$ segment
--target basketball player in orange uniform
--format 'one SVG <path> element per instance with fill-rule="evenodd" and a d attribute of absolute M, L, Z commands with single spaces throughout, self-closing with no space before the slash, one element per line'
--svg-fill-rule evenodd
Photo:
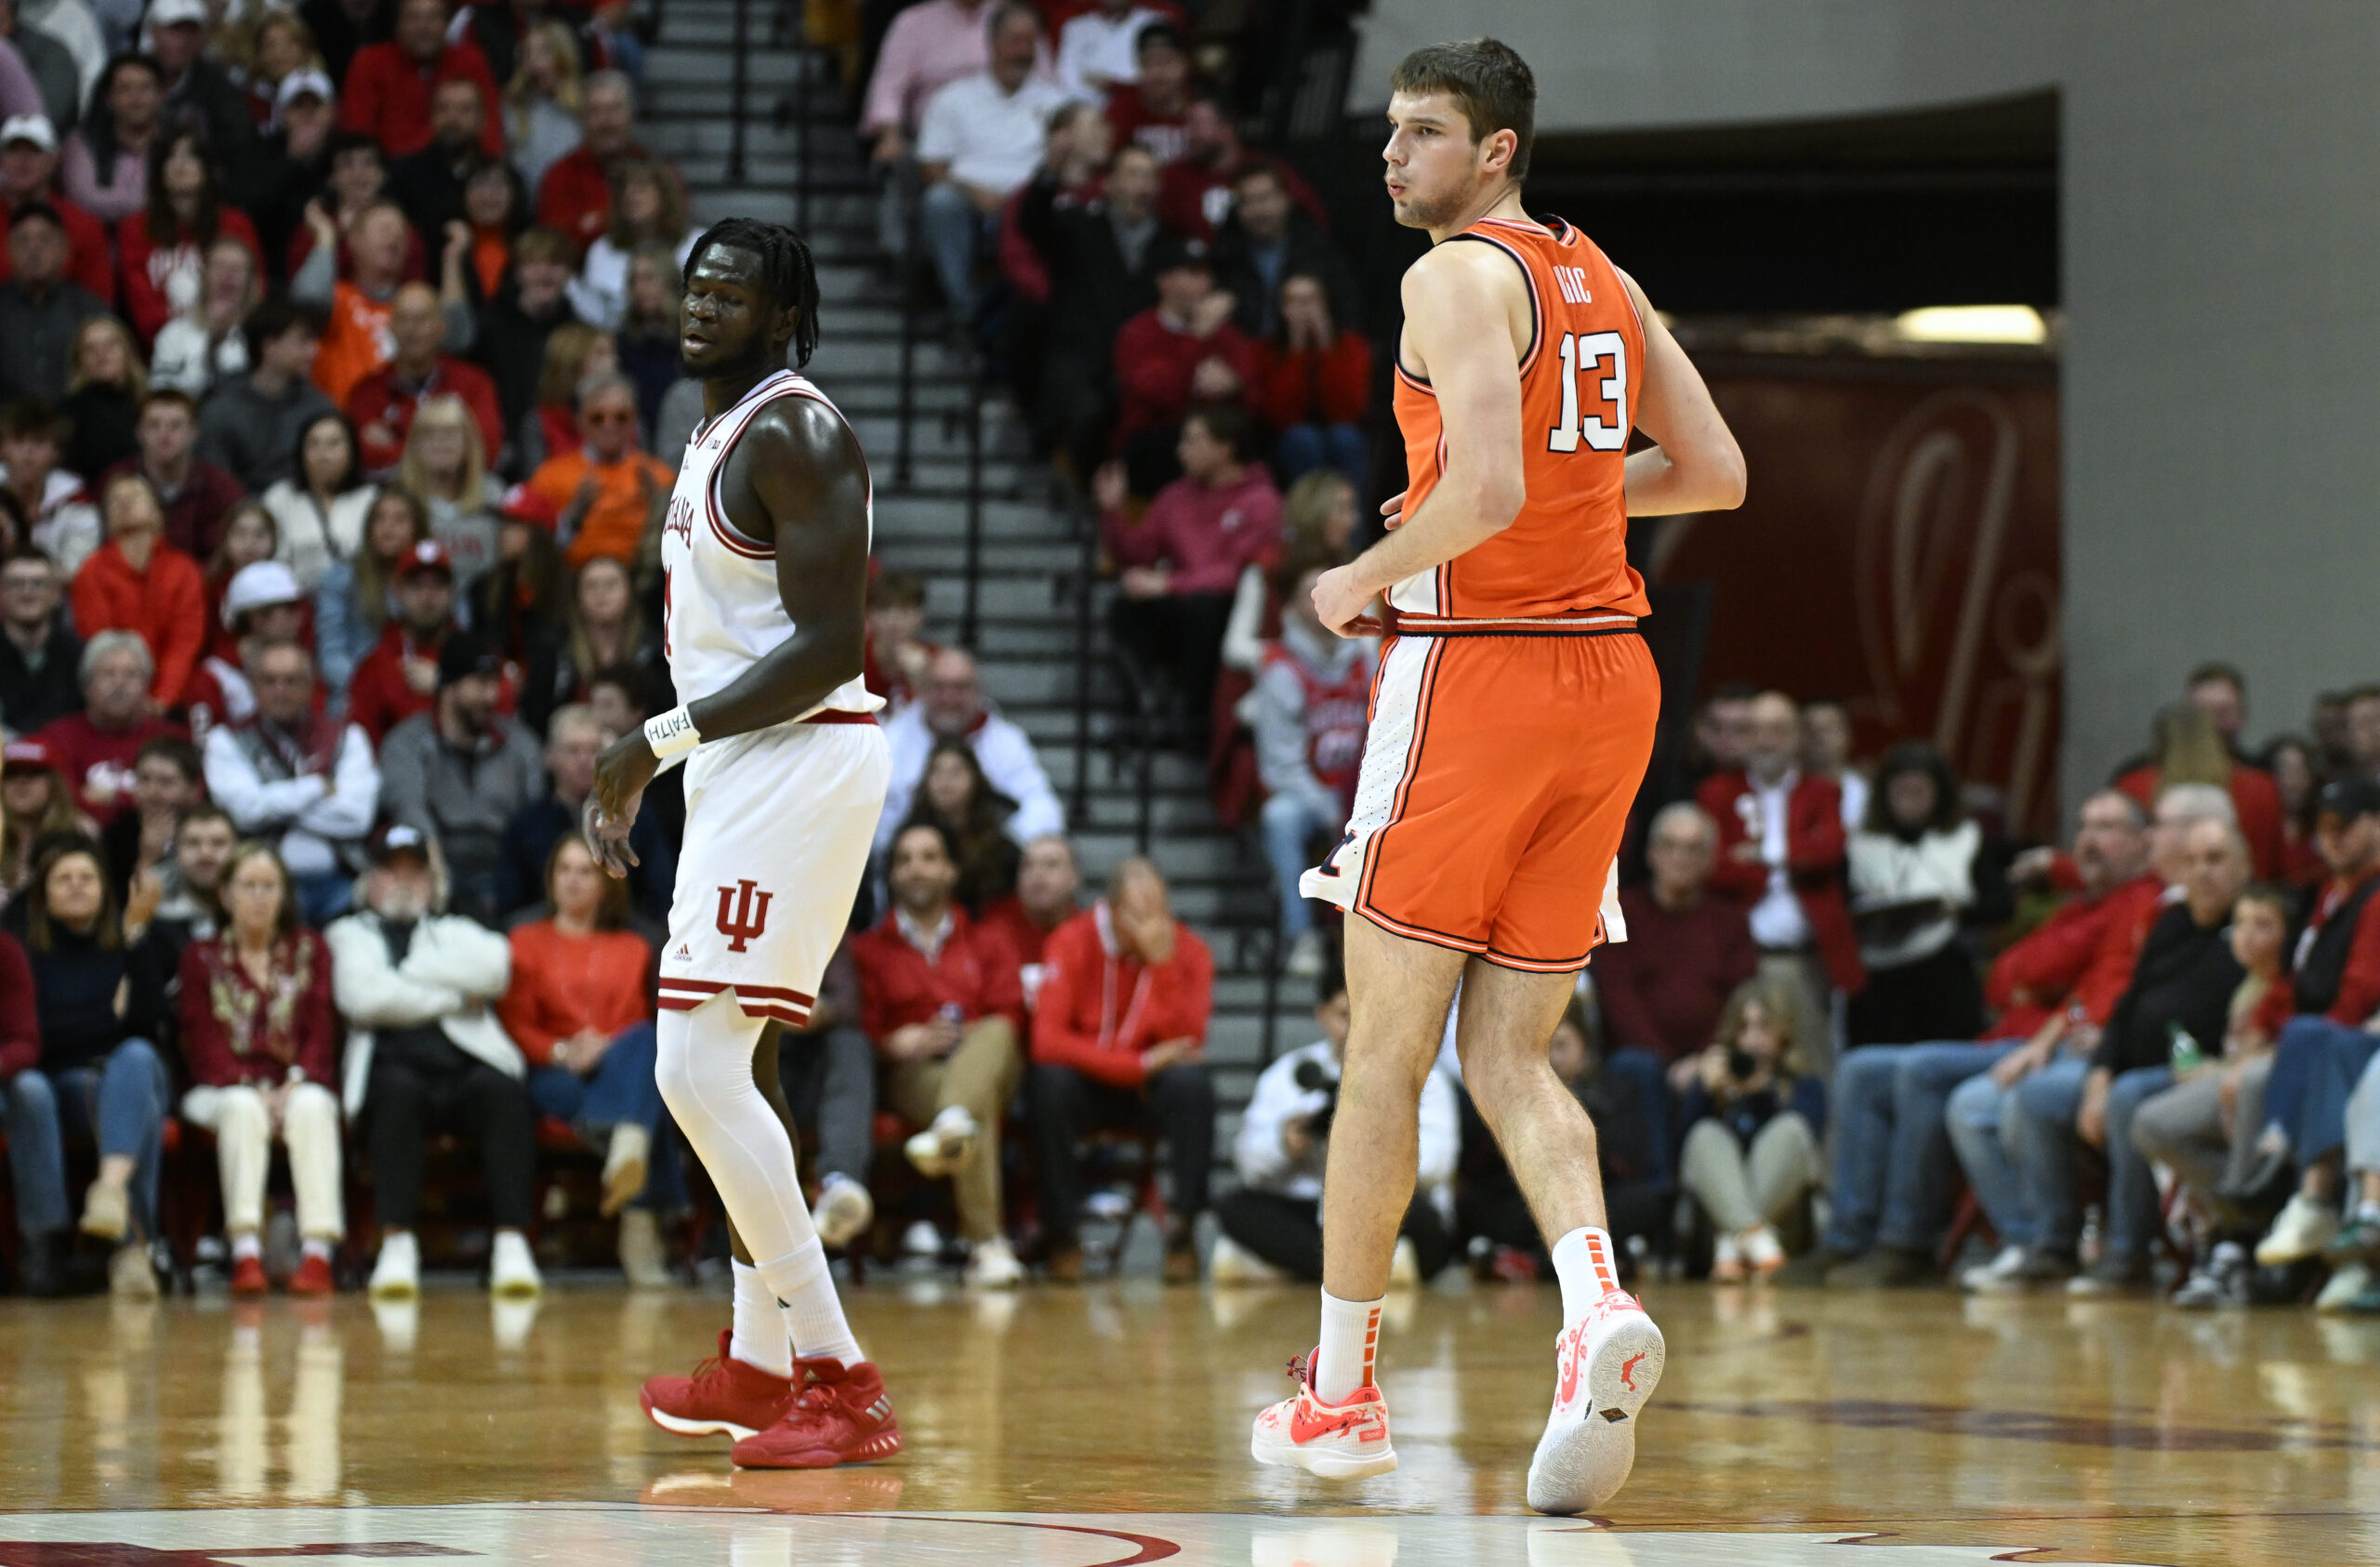
<path fill-rule="evenodd" d="M 1549 1040 L 1594 945 L 1624 937 L 1612 896 L 1614 859 L 1655 738 L 1659 677 L 1635 626 L 1648 601 L 1624 554 L 1628 516 L 1734 508 L 1744 494 L 1743 459 L 1699 375 L 1637 287 L 1567 222 L 1528 217 L 1520 199 L 1533 133 L 1535 86 L 1527 65 L 1504 44 L 1483 39 L 1416 50 L 1394 72 L 1385 179 L 1399 221 L 1429 231 L 1435 247 L 1406 273 L 1395 406 L 1408 451 L 1409 489 L 1386 507 L 1403 520 L 1377 546 L 1317 581 L 1313 599 L 1321 622 L 1342 635 L 1388 632 L 1356 797 L 1345 838 L 1302 886 L 1349 910 L 1344 944 L 1354 1016 L 1327 1166 L 1322 1337 L 1292 1395 L 1257 1417 L 1252 1455 L 1335 1479 L 1384 1473 L 1396 1463 L 1373 1361 L 1392 1250 L 1415 1184 L 1419 1100 L 1460 981 L 1458 1042 L 1465 1081 L 1550 1240 L 1564 1300 L 1554 1407 L 1527 1476 L 1530 1506 L 1564 1515 L 1602 1506 L 1632 1468 L 1636 1416 L 1663 1365 L 1661 1335 L 1616 1277 L 1590 1120 L 1548 1064 Z M 1634 428 L 1657 444 L 1626 453 Z"/>

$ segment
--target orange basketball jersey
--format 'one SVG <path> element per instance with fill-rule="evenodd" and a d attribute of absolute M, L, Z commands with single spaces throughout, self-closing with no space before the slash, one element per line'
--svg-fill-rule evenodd
<path fill-rule="evenodd" d="M 1624 463 L 1644 365 L 1644 332 L 1633 297 L 1599 247 L 1568 223 L 1488 218 L 1445 242 L 1492 244 L 1517 262 L 1531 293 L 1534 328 L 1520 364 L 1527 501 L 1510 528 L 1454 560 L 1397 584 L 1388 600 L 1418 630 L 1431 621 L 1561 620 L 1600 611 L 1638 617 L 1649 611 L 1642 580 L 1627 561 Z M 1408 454 L 1408 517 L 1435 487 L 1446 457 L 1442 419 L 1433 387 L 1408 371 L 1399 356 L 1394 406 Z"/>

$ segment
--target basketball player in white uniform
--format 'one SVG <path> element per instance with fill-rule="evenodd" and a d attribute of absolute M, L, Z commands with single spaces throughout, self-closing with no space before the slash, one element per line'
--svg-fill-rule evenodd
<path fill-rule="evenodd" d="M 755 1061 L 766 1021 L 802 1024 L 854 903 L 886 790 L 891 763 L 861 672 L 871 500 L 867 467 L 852 430 L 826 397 L 786 365 L 789 345 L 804 363 L 816 342 L 816 282 L 808 251 L 789 228 L 734 218 L 709 229 L 690 255 L 681 313 L 681 365 L 704 386 L 707 417 L 688 447 L 665 520 L 663 640 L 681 704 L 606 749 L 587 810 L 587 835 L 610 873 L 624 876 L 642 790 L 663 767 L 684 761 L 688 821 L 660 974 L 657 1077 L 661 1094 L 713 1179 L 730 1217 L 737 1258 L 734 1327 L 694 1376 L 648 1381 L 643 1407 L 662 1428 L 682 1435 L 732 1434 L 739 1466 L 809 1468 L 892 1456 L 902 1442 L 880 1376 L 852 1337 L 800 1189 L 773 1059 Z"/>

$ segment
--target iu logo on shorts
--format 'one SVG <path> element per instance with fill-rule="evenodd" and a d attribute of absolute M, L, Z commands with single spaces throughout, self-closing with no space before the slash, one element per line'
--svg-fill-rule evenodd
<path fill-rule="evenodd" d="M 754 880 L 739 880 L 734 887 L 720 887 L 717 928 L 731 939 L 730 952 L 747 951 L 747 942 L 763 935 L 772 894 L 758 889 Z"/>

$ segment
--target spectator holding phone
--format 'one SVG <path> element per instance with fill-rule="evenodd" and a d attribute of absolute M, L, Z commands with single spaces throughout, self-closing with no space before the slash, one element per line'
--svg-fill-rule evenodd
<path fill-rule="evenodd" d="M 1779 980 L 1755 979 L 1738 989 L 1722 1013 L 1716 1036 L 1701 1056 L 1698 1074 L 1684 1093 L 1680 1119 L 1687 1128 L 1679 1160 L 1681 1185 L 1710 1218 L 1715 1229 L 1712 1278 L 1717 1283 L 1769 1276 L 1784 1264 L 1787 1251 L 1777 1231 L 1823 1180 L 1825 1168 L 1818 1146 L 1826 1112 L 1823 1084 L 1802 1071 L 1796 999 Z"/>

